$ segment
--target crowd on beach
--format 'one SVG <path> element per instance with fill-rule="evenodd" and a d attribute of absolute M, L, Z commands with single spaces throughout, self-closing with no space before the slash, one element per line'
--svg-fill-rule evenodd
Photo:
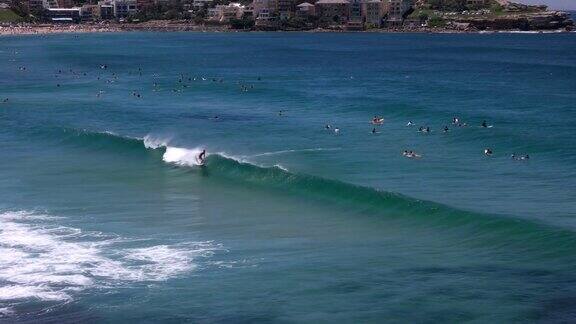
<path fill-rule="evenodd" d="M 120 23 L 116 22 L 96 23 L 68 24 L 32 23 L 4 24 L 0 24 L 0 35 L 37 35 L 67 33 L 105 33 L 118 32 L 141 31 L 173 32 L 184 31 L 207 31 L 214 32 L 231 31 L 227 26 L 211 26 L 197 25 L 186 22 L 160 21 L 150 21 L 142 23 Z"/>
<path fill-rule="evenodd" d="M 39 24 L 41 25 L 24 24 L 18 25 L 4 26 L 0 25 L 0 35 L 40 35 L 45 34 L 68 33 L 86 33 L 109 32 L 117 32 L 122 30 L 115 26 L 84 25 L 75 24 L 67 25 Z"/>

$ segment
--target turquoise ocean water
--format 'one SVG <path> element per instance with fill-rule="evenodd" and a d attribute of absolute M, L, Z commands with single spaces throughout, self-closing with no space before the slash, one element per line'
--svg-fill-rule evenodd
<path fill-rule="evenodd" d="M 572 322 L 576 316 L 576 34 L 501 34 L 479 35 L 249 33 L 123 33 L 111 34 L 0 37 L 0 321 L 13 322 L 299 322 L 504 322 L 515 321 Z M 209 153 L 204 168 L 197 165 L 196 157 L 203 148 Z M 402 156 L 404 149 L 416 151 L 422 158 L 410 159 Z M 375 128 L 369 121 L 379 115 L 386 121 Z M 529 160 L 512 160 L 512 154 L 531 156 Z M 452 125 L 455 116 L 468 126 Z M 417 132 L 420 126 L 430 127 L 431 133 Z M 486 147 L 495 153 L 490 157 L 483 155 Z"/>

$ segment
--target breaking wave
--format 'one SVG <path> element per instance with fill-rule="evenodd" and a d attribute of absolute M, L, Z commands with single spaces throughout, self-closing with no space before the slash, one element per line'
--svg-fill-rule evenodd
<path fill-rule="evenodd" d="M 417 226 L 431 226 L 449 231 L 456 227 L 473 235 L 487 245 L 510 244 L 517 244 L 524 249 L 533 249 L 543 253 L 549 253 L 548 247 L 552 251 L 572 254 L 576 253 L 576 237 L 573 232 L 503 215 L 494 215 L 477 213 L 460 210 L 441 204 L 415 199 L 396 193 L 290 171 L 279 164 L 266 167 L 253 163 L 245 157 L 234 157 L 221 152 L 208 154 L 202 172 L 206 176 L 225 180 L 243 186 L 251 186 L 281 193 L 295 195 L 341 208 L 348 208 L 354 214 L 380 215 Z M 188 167 L 199 170 L 197 158 L 202 146 L 187 148 L 171 146 L 168 139 L 156 139 L 150 136 L 142 138 L 124 137 L 107 133 L 93 133 L 81 131 L 66 140 L 79 141 L 82 148 L 106 149 L 110 151 L 120 150 L 124 153 L 131 152 L 136 154 L 157 156 L 166 163 L 180 167 Z"/>
<path fill-rule="evenodd" d="M 34 299 L 44 301 L 66 302 L 72 300 L 75 293 L 91 288 L 111 287 L 134 284 L 140 282 L 153 282 L 164 281 L 192 271 L 197 267 L 196 259 L 210 256 L 220 247 L 212 242 L 193 242 L 171 245 L 151 245 L 135 248 L 124 247 L 132 240 L 98 232 L 86 232 L 76 228 L 61 226 L 53 221 L 58 218 L 47 215 L 21 211 L 0 212 L 0 303 L 16 302 L 25 299 Z M 1 308 L 0 313 L 10 314 L 10 308 Z"/>

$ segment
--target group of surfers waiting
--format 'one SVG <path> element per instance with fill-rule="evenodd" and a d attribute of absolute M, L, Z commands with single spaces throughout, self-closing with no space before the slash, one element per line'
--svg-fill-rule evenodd
<path fill-rule="evenodd" d="M 376 135 L 378 132 L 377 127 L 383 125 L 385 120 L 382 116 L 374 116 L 370 122 L 373 126 L 371 133 Z M 404 150 L 401 154 L 405 157 L 414 159 L 415 158 L 421 158 L 421 155 L 411 150 Z M 461 122 L 460 118 L 456 117 L 452 117 L 452 124 L 456 127 L 466 127 L 469 125 L 467 123 Z M 522 155 L 518 155 L 515 153 L 511 155 L 511 160 L 529 160 L 530 158 L 529 154 Z M 332 130 L 334 134 L 339 135 L 340 129 L 329 124 L 325 125 L 325 130 Z M 421 126 L 418 128 L 418 132 L 423 133 L 431 133 L 431 130 L 429 126 Z M 484 148 L 484 155 L 489 156 L 493 156 L 494 152 L 491 148 Z M 484 119 L 480 125 L 481 128 L 491 128 L 494 126 L 487 124 L 489 123 Z M 448 133 L 450 130 L 447 125 L 442 128 L 442 133 Z M 406 124 L 407 128 L 415 125 L 411 120 Z"/>

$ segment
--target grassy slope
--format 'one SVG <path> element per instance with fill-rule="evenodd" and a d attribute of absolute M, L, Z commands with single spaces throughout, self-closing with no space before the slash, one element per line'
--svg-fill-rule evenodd
<path fill-rule="evenodd" d="M 21 20 L 22 18 L 9 9 L 0 9 L 0 22 L 17 22 Z"/>

